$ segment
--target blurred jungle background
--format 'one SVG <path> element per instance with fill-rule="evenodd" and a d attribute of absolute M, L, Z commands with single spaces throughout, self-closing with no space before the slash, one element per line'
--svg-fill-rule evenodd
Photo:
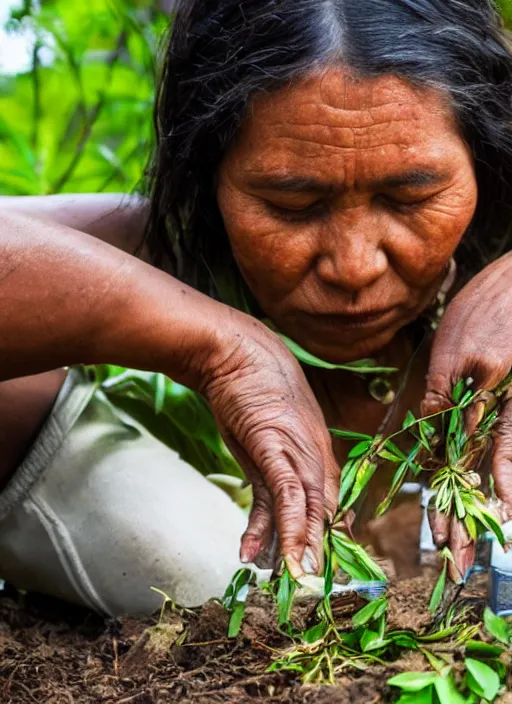
<path fill-rule="evenodd" d="M 31 195 L 91 192 L 131 192 L 140 185 L 152 148 L 152 115 L 158 51 L 166 30 L 172 22 L 173 0 L 0 0 L 0 195 Z M 250 492 L 240 487 L 241 472 L 220 437 L 206 402 L 198 395 L 160 375 L 105 365 L 91 370 L 111 400 L 127 410 L 187 461 L 224 488 L 244 507 L 250 499 Z"/>
<path fill-rule="evenodd" d="M 164 32 L 172 21 L 173 0 L 0 0 L 0 195 L 28 195 L 111 191 L 129 193 L 140 184 L 152 147 L 152 114 L 158 51 Z M 111 398 L 137 416 L 156 434 L 204 474 L 225 474 L 239 476 L 240 471 L 219 436 L 208 408 L 200 397 L 160 375 L 103 366 L 93 372 Z M 234 478 L 213 477 L 243 505 L 250 499 Z M 506 24 L 512 29 L 512 0 L 497 0 Z"/>

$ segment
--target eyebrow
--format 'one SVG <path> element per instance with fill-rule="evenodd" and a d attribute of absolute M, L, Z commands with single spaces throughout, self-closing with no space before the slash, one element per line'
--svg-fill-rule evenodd
<path fill-rule="evenodd" d="M 290 193 L 304 192 L 327 193 L 333 193 L 345 190 L 345 186 L 341 183 L 326 183 L 313 178 L 305 178 L 289 176 L 269 175 L 262 175 L 250 177 L 249 185 L 256 189 L 267 190 L 273 190 Z M 390 176 L 372 182 L 371 186 L 375 188 L 386 188 L 395 189 L 403 187 L 414 187 L 418 188 L 443 184 L 447 179 L 447 174 L 425 169 L 418 169 Z"/>

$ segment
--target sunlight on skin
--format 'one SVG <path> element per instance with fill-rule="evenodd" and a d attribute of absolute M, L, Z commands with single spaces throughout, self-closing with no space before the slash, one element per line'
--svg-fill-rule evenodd
<path fill-rule="evenodd" d="M 335 67 L 286 89 L 256 98 L 240 135 L 222 165 L 219 176 L 218 199 L 228 234 L 240 268 L 263 310 L 283 332 L 314 354 L 331 362 L 345 362 L 377 353 L 392 341 L 398 330 L 418 316 L 433 300 L 450 260 L 475 214 L 477 191 L 471 153 L 459 133 L 451 112 L 438 92 L 416 88 L 392 75 L 373 79 L 358 79 Z"/>

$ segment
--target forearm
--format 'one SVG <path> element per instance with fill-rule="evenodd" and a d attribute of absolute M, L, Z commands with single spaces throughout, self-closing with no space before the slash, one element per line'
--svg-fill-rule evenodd
<path fill-rule="evenodd" d="M 215 318 L 221 305 L 145 263 L 90 236 L 62 226 L 43 223 L 22 215 L 10 214 L 3 217 L 0 227 L 0 377 L 4 379 L 32 374 L 62 366 L 80 363 L 116 363 L 124 366 L 162 371 L 189 385 L 197 385 L 196 370 L 201 366 L 201 355 L 207 355 L 216 346 Z"/>
<path fill-rule="evenodd" d="M 139 196 L 115 193 L 107 194 L 67 194 L 47 196 L 0 196 L 0 213 L 16 213 L 42 221 L 65 226 L 93 236 L 140 258 L 148 259 L 142 243 L 148 214 L 147 200 Z"/>

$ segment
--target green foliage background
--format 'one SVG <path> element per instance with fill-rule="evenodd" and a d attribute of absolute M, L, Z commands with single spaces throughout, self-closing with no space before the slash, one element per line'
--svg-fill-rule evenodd
<path fill-rule="evenodd" d="M 1 78 L 0 111 L 0 194 L 27 195 L 73 192 L 131 191 L 141 179 L 151 147 L 152 133 L 152 111 L 158 42 L 170 19 L 156 11 L 150 0 L 89 0 L 78 2 L 67 0 L 45 0 L 39 10 L 35 3 L 27 2 L 22 10 L 13 12 L 8 28 L 12 34 L 32 26 L 38 40 L 32 53 L 32 68 L 27 72 Z M 44 57 L 53 52 L 55 56 L 50 65 L 44 65 Z"/>
<path fill-rule="evenodd" d="M 37 39 L 32 55 L 31 68 L 26 72 L 1 77 L 0 108 L 0 195 L 31 195 L 90 192 L 131 192 L 141 181 L 151 151 L 153 133 L 152 116 L 158 48 L 171 19 L 155 9 L 156 0 L 44 0 L 41 7 L 27 0 L 22 9 L 14 12 L 8 26 L 12 33 L 20 32 L 28 26 L 34 29 Z M 104 365 L 89 370 L 111 401 L 129 412 L 203 474 L 241 476 L 241 471 L 220 437 L 207 404 L 199 395 L 161 375 Z M 239 482 L 219 477 L 213 478 L 243 506 L 251 499 Z M 48 66 L 46 58 L 49 52 L 55 54 Z"/>
<path fill-rule="evenodd" d="M 0 195 L 47 194 L 65 192 L 131 191 L 140 181 L 150 152 L 152 139 L 152 110 L 155 82 L 157 47 L 170 19 L 156 9 L 156 0 L 43 0 L 41 5 L 35 0 L 24 0 L 22 9 L 13 12 L 8 27 L 13 34 L 30 25 L 38 38 L 32 56 L 32 70 L 11 76 L 0 76 Z M 506 23 L 512 28 L 512 0 L 497 0 Z M 49 66 L 43 59 L 49 51 L 55 55 Z"/>

